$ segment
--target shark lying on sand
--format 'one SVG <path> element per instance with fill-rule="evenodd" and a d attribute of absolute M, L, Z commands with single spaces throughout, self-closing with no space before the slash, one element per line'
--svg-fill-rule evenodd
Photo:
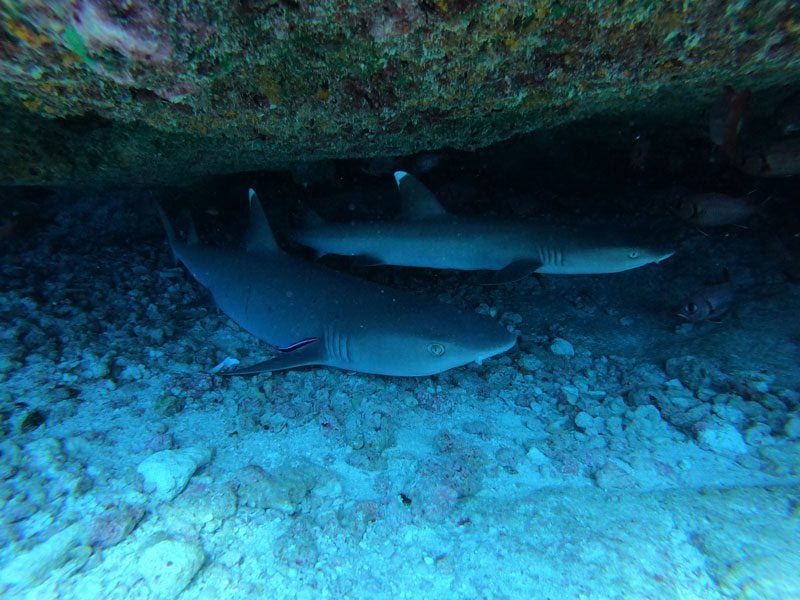
<path fill-rule="evenodd" d="M 320 254 L 335 254 L 362 257 L 371 264 L 386 264 L 402 266 L 466 270 L 495 270 L 494 283 L 514 281 L 532 273 L 572 275 L 615 273 L 662 261 L 672 255 L 672 251 L 661 248 L 626 245 L 602 239 L 587 232 L 574 232 L 550 226 L 507 220 L 461 217 L 448 213 L 426 187 L 410 174 L 398 170 L 395 177 L 402 199 L 403 209 L 402 218 L 388 221 L 340 224 L 316 222 L 295 233 L 294 240 L 314 249 Z"/>
<path fill-rule="evenodd" d="M 277 356 L 252 366 L 225 371 L 226 375 L 248 375 L 308 365 L 322 365 L 368 373 L 402 376 L 426 376 L 506 352 L 516 344 L 516 337 L 492 318 L 443 304 L 431 298 L 370 283 L 288 255 L 277 246 L 260 203 L 254 191 L 250 190 L 250 221 L 245 249 L 219 249 L 201 245 L 192 229 L 185 244 L 178 239 L 163 210 L 159 209 L 173 252 L 199 282 L 211 291 L 220 309 L 250 333 L 279 349 Z"/>

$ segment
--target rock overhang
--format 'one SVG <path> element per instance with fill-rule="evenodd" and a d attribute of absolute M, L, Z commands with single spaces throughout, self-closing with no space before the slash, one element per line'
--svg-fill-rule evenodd
<path fill-rule="evenodd" d="M 89 184 L 134 183 L 179 184 L 212 174 L 284 168 L 298 161 L 402 155 L 438 148 L 474 149 L 519 135 L 591 119 L 645 114 L 675 122 L 694 122 L 726 83 L 768 98 L 783 84 L 800 81 L 800 7 L 790 0 L 767 3 L 703 2 L 682 6 L 646 1 L 524 2 L 434 1 L 424 0 L 269 2 L 66 0 L 62 2 L 5 2 L 0 41 L 0 99 L 6 116 L 0 124 L 0 181 L 12 184 Z"/>

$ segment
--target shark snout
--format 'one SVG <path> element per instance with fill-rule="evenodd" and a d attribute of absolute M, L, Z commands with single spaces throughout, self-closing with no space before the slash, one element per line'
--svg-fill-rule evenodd
<path fill-rule="evenodd" d="M 654 262 L 657 264 L 671 257 L 675 254 L 675 250 L 667 250 L 657 258 Z"/>
<path fill-rule="evenodd" d="M 516 345 L 518 338 L 516 334 L 504 330 L 499 338 L 495 339 L 492 344 L 487 344 L 481 349 L 477 353 L 474 360 L 479 366 L 484 360 L 506 352 Z"/>

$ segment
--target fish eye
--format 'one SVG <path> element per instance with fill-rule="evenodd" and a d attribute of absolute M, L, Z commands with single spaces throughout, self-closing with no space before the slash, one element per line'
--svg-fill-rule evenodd
<path fill-rule="evenodd" d="M 695 302 L 691 302 L 686 305 L 685 309 L 688 314 L 691 314 L 697 312 L 698 308 L 697 304 L 693 303 Z"/>
<path fill-rule="evenodd" d="M 634 259 L 638 258 L 640 253 L 639 252 L 638 250 L 634 249 L 632 250 L 630 250 L 628 254 L 629 258 Z"/>
<path fill-rule="evenodd" d="M 445 348 L 443 344 L 439 343 L 432 343 L 427 346 L 428 351 L 434 356 L 442 356 L 445 352 Z"/>

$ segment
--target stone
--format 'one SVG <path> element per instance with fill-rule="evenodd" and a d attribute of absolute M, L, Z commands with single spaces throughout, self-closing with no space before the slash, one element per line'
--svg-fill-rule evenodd
<path fill-rule="evenodd" d="M 664 424 L 659 411 L 654 405 L 640 405 L 633 412 L 633 420 L 637 425 L 638 429 L 645 435 L 651 435 Z"/>
<path fill-rule="evenodd" d="M 758 423 L 748 428 L 745 432 L 744 438 L 748 445 L 753 446 L 760 446 L 774 444 L 775 440 L 772 436 L 770 427 L 767 425 L 762 423 Z"/>
<path fill-rule="evenodd" d="M 534 446 L 529 449 L 527 453 L 527 457 L 530 462 L 535 465 L 540 466 L 544 465 L 550 462 L 549 458 L 537 448 Z"/>
<path fill-rule="evenodd" d="M 586 432 L 591 432 L 595 430 L 595 425 L 593 417 L 587 413 L 582 411 L 577 414 L 575 418 L 575 425 L 579 428 Z"/>
<path fill-rule="evenodd" d="M 76 523 L 56 533 L 44 542 L 23 553 L 17 555 L 0 570 L 0 585 L 13 585 L 23 587 L 38 585 L 52 572 L 60 567 L 70 559 L 70 554 L 79 547 L 86 532 L 84 523 Z"/>
<path fill-rule="evenodd" d="M 744 454 L 748 451 L 747 445 L 742 436 L 736 428 L 729 424 L 720 422 L 715 420 L 702 423 L 698 425 L 697 441 L 702 448 L 719 454 L 731 456 L 736 456 Z"/>
<path fill-rule="evenodd" d="M 577 403 L 580 393 L 577 387 L 572 385 L 565 384 L 561 386 L 561 395 L 564 400 L 568 403 L 573 406 Z"/>
<path fill-rule="evenodd" d="M 194 447 L 175 450 L 164 450 L 153 454 L 140 463 L 136 470 L 142 477 L 144 491 L 151 494 L 157 501 L 169 501 L 184 489 L 191 477 L 198 468 L 208 463 L 211 459 L 211 450 L 204 448 Z"/>
<path fill-rule="evenodd" d="M 787 437 L 792 440 L 796 440 L 800 439 L 800 416 L 796 415 L 792 415 L 786 422 L 784 426 L 784 432 Z"/>
<path fill-rule="evenodd" d="M 575 351 L 573 345 L 568 341 L 562 338 L 555 338 L 549 347 L 550 351 L 557 356 L 561 356 L 570 357 L 575 355 Z"/>
<path fill-rule="evenodd" d="M 138 561 L 138 570 L 150 590 L 156 597 L 164 599 L 176 598 L 188 585 L 203 565 L 205 557 L 202 547 L 195 542 L 171 539 L 164 539 L 149 546 L 142 551 Z"/>
<path fill-rule="evenodd" d="M 273 472 L 269 472 L 257 465 L 251 464 L 239 470 L 234 480 L 237 487 L 237 493 L 239 501 L 242 505 L 255 508 L 278 510 L 287 514 L 291 514 L 295 512 L 298 506 L 314 487 L 321 474 L 321 470 L 312 464 L 285 465 Z"/>
<path fill-rule="evenodd" d="M 174 416 L 182 411 L 185 406 L 185 400 L 171 395 L 158 397 L 154 402 L 153 409 L 159 414 L 165 417 L 169 417 Z"/>

